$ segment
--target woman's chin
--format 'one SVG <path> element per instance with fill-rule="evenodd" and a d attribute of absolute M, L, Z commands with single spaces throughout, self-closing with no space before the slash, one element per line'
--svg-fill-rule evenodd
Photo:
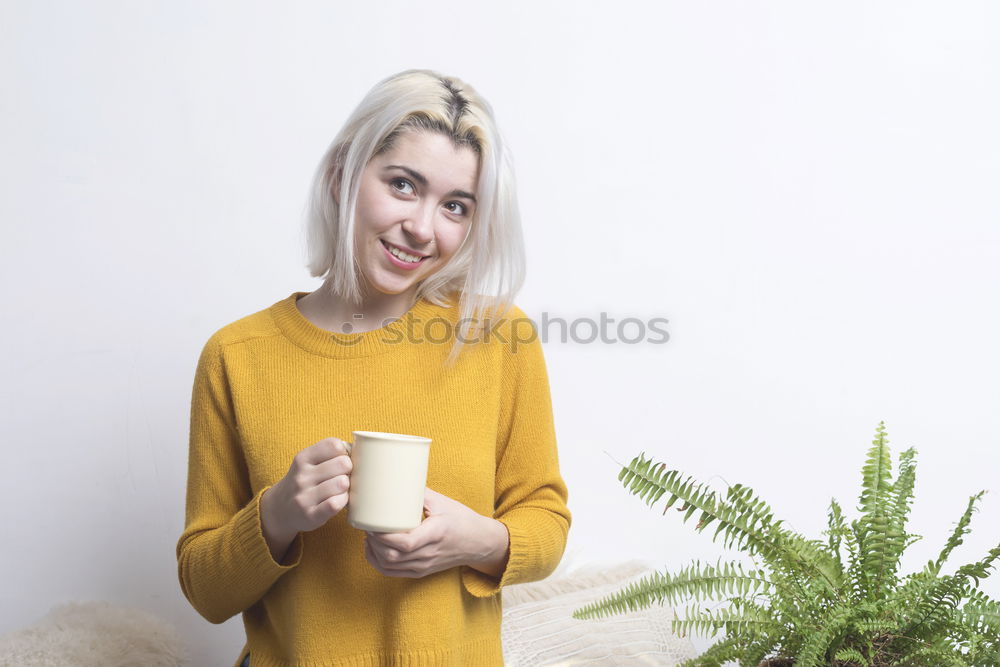
<path fill-rule="evenodd" d="M 379 276 L 376 280 L 371 282 L 372 287 L 381 294 L 388 295 L 400 295 L 416 287 L 418 281 L 412 279 L 395 279 Z"/>

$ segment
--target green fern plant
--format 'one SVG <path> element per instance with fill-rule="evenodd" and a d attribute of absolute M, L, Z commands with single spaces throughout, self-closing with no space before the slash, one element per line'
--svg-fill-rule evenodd
<path fill-rule="evenodd" d="M 704 654 L 685 663 L 685 667 L 711 667 L 735 660 L 742 666 L 922 667 L 1000 665 L 1000 603 L 979 590 L 980 581 L 989 575 L 1000 556 L 1000 544 L 980 560 L 943 575 L 941 567 L 969 530 L 970 521 L 984 492 L 973 495 L 940 554 L 920 571 L 903 576 L 898 572 L 902 552 L 919 537 L 905 532 L 914 491 L 916 454 L 912 448 L 900 454 L 896 478 L 892 480 L 891 461 L 885 427 L 881 422 L 864 466 L 858 518 L 849 522 L 835 500 L 830 503 L 825 541 L 809 539 L 784 526 L 750 488 L 738 484 L 729 487 L 723 496 L 679 472 L 639 455 L 618 475 L 625 488 L 651 506 L 667 495 L 665 512 L 679 503 L 684 522 L 695 516 L 697 532 L 714 526 L 713 539 L 750 556 L 753 568 L 736 562 L 694 563 L 674 573 L 654 573 L 605 598 L 574 611 L 574 618 L 591 619 L 648 607 L 654 603 L 687 604 L 685 611 L 672 622 L 675 633 L 708 635 L 719 638 Z"/>

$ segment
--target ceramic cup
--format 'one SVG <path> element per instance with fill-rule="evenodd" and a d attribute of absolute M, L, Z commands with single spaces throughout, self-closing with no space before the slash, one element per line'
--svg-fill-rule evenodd
<path fill-rule="evenodd" d="M 348 509 L 348 521 L 354 528 L 374 532 L 400 532 L 416 528 L 423 521 L 423 510 L 431 439 L 419 436 L 369 431 L 354 431 L 350 451 L 353 467 L 350 478 Z"/>

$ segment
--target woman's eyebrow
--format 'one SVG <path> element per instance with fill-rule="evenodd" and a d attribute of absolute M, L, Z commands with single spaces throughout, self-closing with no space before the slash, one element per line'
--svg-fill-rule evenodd
<path fill-rule="evenodd" d="M 422 186 L 427 187 L 427 179 L 420 173 L 408 167 L 401 165 L 388 165 L 383 169 L 398 169 L 403 171 L 416 181 Z M 467 191 L 455 189 L 445 195 L 449 197 L 459 197 L 468 199 L 477 204 L 475 196 Z"/>

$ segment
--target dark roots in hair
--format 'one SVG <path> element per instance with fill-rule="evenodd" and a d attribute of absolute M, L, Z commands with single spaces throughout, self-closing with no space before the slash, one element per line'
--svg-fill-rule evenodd
<path fill-rule="evenodd" d="M 468 147 L 478 154 L 482 152 L 479 140 L 471 130 L 461 134 L 457 130 L 462 116 L 468 112 L 469 103 L 451 79 L 442 78 L 438 80 L 444 89 L 443 100 L 448 107 L 449 117 L 448 122 L 433 118 L 422 112 L 417 112 L 409 116 L 382 140 L 373 155 L 380 155 L 391 150 L 398 136 L 404 131 L 421 130 L 437 132 L 451 139 L 456 148 Z"/>

